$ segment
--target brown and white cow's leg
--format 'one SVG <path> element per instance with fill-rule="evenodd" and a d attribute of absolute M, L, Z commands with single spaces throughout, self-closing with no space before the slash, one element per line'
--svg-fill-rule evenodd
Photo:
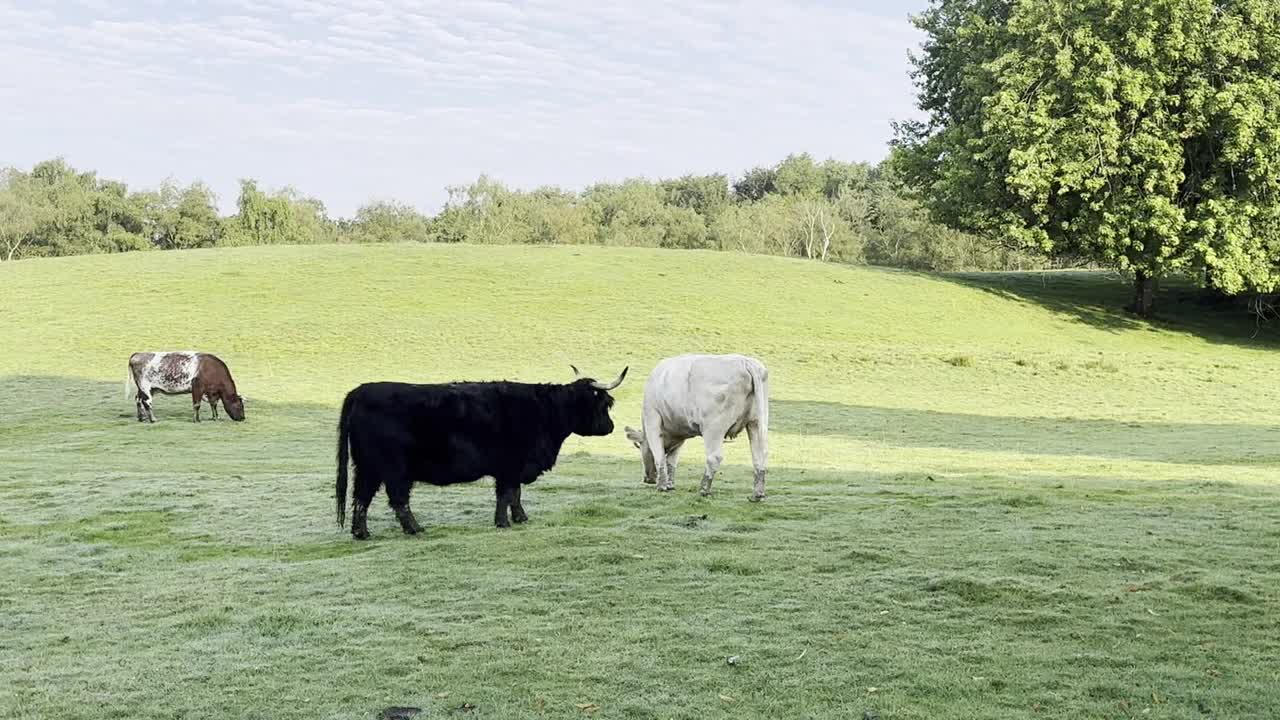
<path fill-rule="evenodd" d="M 527 514 L 522 506 L 522 484 L 517 484 L 514 489 L 511 507 L 511 521 L 515 523 L 522 523 L 527 522 L 528 518 Z"/>
<path fill-rule="evenodd" d="M 151 386 L 143 373 L 136 380 L 137 388 L 136 402 L 139 409 L 140 421 L 145 418 L 147 422 L 151 423 L 155 422 L 152 406 L 154 397 Z"/>
<path fill-rule="evenodd" d="M 753 493 L 750 499 L 753 503 L 765 499 L 765 481 L 767 461 L 767 428 L 757 421 L 747 424 L 747 428 L 751 450 L 754 475 L 754 482 Z"/>
<path fill-rule="evenodd" d="M 200 413 L 203 396 L 203 389 L 198 377 L 191 382 L 191 387 L 193 410 L 193 422 L 200 422 Z"/>
<path fill-rule="evenodd" d="M 218 420 L 218 412 L 217 407 L 219 398 L 211 396 L 205 396 L 210 406 L 211 412 L 211 416 L 214 421 Z"/>
<path fill-rule="evenodd" d="M 700 489 L 700 495 L 705 497 L 711 495 L 712 480 L 718 471 L 723 459 L 724 430 L 716 428 L 704 428 L 703 439 L 706 452 L 706 463 Z"/>

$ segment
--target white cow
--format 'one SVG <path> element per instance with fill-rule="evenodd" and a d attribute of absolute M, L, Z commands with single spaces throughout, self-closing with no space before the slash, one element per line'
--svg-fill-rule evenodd
<path fill-rule="evenodd" d="M 723 459 L 722 447 L 725 439 L 734 439 L 745 428 L 749 436 L 754 470 L 754 490 L 751 501 L 759 501 L 765 497 L 768 419 L 768 371 L 758 359 L 738 354 L 715 355 L 689 354 L 661 360 L 649 376 L 644 389 L 641 430 L 625 427 L 626 435 L 641 452 L 646 483 L 656 484 L 659 491 L 671 491 L 674 486 L 674 476 L 680 448 L 687 439 L 701 435 L 705 446 L 706 464 L 700 492 L 704 497 L 710 494 L 712 481 Z"/>

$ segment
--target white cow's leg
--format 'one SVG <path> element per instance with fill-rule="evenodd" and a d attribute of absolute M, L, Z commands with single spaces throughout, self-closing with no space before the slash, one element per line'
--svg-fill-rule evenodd
<path fill-rule="evenodd" d="M 767 461 L 767 428 L 757 422 L 751 422 L 747 427 L 751 450 L 754 473 L 754 486 L 751 501 L 757 502 L 765 498 L 765 481 Z"/>
<path fill-rule="evenodd" d="M 667 476 L 673 480 L 676 474 L 676 470 L 679 456 L 683 441 L 678 442 L 668 451 L 665 459 L 667 472 Z"/>
<path fill-rule="evenodd" d="M 657 477 L 656 482 L 656 490 L 661 491 L 669 491 L 674 488 L 673 477 L 668 471 L 667 463 L 665 461 L 666 455 L 663 438 L 658 432 L 649 433 L 646 427 L 645 441 L 648 445 L 649 452 L 654 460 L 655 472 Z"/>
<path fill-rule="evenodd" d="M 703 497 L 711 495 L 712 481 L 722 463 L 723 457 L 724 429 L 709 428 L 704 430 L 703 439 L 706 452 L 706 464 L 701 484 L 700 493 Z"/>

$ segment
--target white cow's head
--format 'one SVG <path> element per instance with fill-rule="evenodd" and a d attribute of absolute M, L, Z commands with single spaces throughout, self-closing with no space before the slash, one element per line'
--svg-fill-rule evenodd
<path fill-rule="evenodd" d="M 648 484 L 656 484 L 657 478 L 657 470 L 653 455 L 648 445 L 645 440 L 645 436 L 642 430 L 626 426 L 625 431 L 626 436 L 641 453 L 642 460 L 644 468 L 644 482 Z"/>

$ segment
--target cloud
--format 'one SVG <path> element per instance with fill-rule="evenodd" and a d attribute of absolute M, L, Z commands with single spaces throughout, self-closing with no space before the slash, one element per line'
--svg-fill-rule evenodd
<path fill-rule="evenodd" d="M 56 154 L 135 184 L 152 184 L 167 176 L 203 179 L 233 199 L 236 178 L 261 175 L 318 195 L 335 211 L 347 215 L 369 197 L 399 197 L 432 211 L 444 198 L 444 188 L 484 171 L 514 183 L 579 187 L 599 179 L 719 171 L 732 174 L 796 151 L 874 161 L 884 154 L 891 119 L 913 115 L 905 51 L 920 40 L 905 14 L 922 8 L 925 0 L 848 3 L 700 2 L 605 0 L 480 1 L 454 4 L 436 0 L 222 0 L 193 4 L 63 0 L 32 11 L 0 0 L 0 92 L 18 111 L 0 115 L 0 133 L 25 139 L 21 148 L 6 147 L 0 162 L 27 164 Z"/>

